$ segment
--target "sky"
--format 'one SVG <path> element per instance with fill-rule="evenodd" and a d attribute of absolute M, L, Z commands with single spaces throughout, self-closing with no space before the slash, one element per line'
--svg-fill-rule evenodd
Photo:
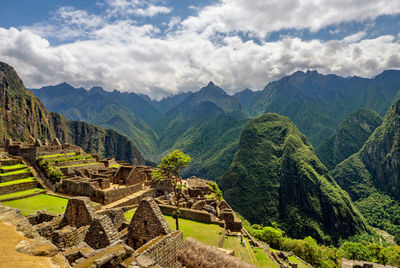
<path fill-rule="evenodd" d="M 324 74 L 332 73 L 343 76 L 373 77 L 386 69 L 400 69 L 400 4 L 397 0 L 175 0 L 24 0 L 2 0 L 0 8 L 0 60 L 13 66 L 29 89 L 66 82 L 76 87 L 86 87 L 100 86 L 109 91 L 116 90 L 146 94 L 155 99 L 183 92 L 199 90 L 211 80 L 230 94 L 246 89 L 260 90 L 269 82 L 279 79 L 296 71 L 316 70 Z"/>

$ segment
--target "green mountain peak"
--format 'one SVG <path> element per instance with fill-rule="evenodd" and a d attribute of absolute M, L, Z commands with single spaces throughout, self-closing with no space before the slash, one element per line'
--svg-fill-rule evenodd
<path fill-rule="evenodd" d="M 221 179 L 220 184 L 224 192 L 224 197 L 232 206 L 236 210 L 252 223 L 269 224 L 276 222 L 287 232 L 289 236 L 300 238 L 310 235 L 320 241 L 334 243 L 340 239 L 366 232 L 367 228 L 363 218 L 354 206 L 348 195 L 337 184 L 316 156 L 312 147 L 306 138 L 288 118 L 275 114 L 266 114 L 248 122 L 245 126 L 241 135 L 237 152 L 230 168 Z"/>

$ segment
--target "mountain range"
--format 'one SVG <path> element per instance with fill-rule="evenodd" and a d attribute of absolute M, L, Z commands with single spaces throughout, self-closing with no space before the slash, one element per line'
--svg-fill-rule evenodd
<path fill-rule="evenodd" d="M 107 92 L 98 87 L 88 90 L 74 88 L 65 83 L 58 85 L 32 90 L 52 111 L 62 113 L 67 119 L 56 113 L 49 113 L 38 100 L 23 90 L 19 93 L 22 99 L 32 99 L 24 103 L 35 102 L 35 110 L 29 113 L 38 115 L 21 127 L 10 118 L 4 121 L 6 126 L 13 128 L 6 136 L 15 135 L 28 129 L 44 137 L 58 136 L 92 151 L 95 143 L 102 154 L 111 154 L 107 148 L 124 152 L 118 157 L 129 158 L 129 152 L 134 151 L 138 162 L 157 162 L 170 151 L 180 149 L 192 157 L 191 167 L 183 171 L 182 176 L 194 175 L 216 180 L 224 191 L 224 196 L 231 206 L 252 223 L 277 224 L 292 237 L 302 238 L 309 235 L 326 244 L 336 244 L 344 239 L 372 234 L 369 224 L 396 235 L 400 234 L 398 229 L 400 210 L 398 188 L 399 161 L 398 148 L 400 131 L 398 121 L 399 107 L 400 71 L 390 70 L 370 79 L 355 77 L 346 78 L 333 75 L 323 75 L 314 71 L 298 72 L 267 85 L 263 90 L 255 92 L 247 89 L 232 96 L 211 82 L 196 92 L 181 93 L 156 102 L 147 96 L 133 93 Z M 14 107 L 6 96 L 2 103 L 6 111 Z M 89 124 L 72 120 L 83 120 L 111 129 L 107 130 Z M 114 133 L 112 138 L 107 138 L 108 133 Z M 18 109 L 23 112 L 27 109 L 23 106 Z M 26 135 L 21 133 L 19 138 L 24 139 Z M 125 142 L 131 149 L 124 147 Z"/>
<path fill-rule="evenodd" d="M 87 90 L 80 88 L 74 88 L 65 83 L 32 90 L 51 111 L 60 113 L 70 120 L 82 120 L 114 130 L 128 137 L 146 158 L 153 162 L 159 162 L 161 158 L 173 149 L 179 149 L 192 154 L 192 165 L 183 172 L 185 176 L 195 175 L 212 179 L 219 179 L 228 168 L 236 150 L 240 133 L 245 123 L 250 119 L 269 112 L 288 116 L 301 132 L 305 134 L 315 148 L 333 136 L 342 121 L 359 109 L 371 109 L 382 117 L 398 95 L 400 82 L 400 71 L 388 70 L 371 79 L 356 77 L 345 78 L 335 75 L 324 75 L 314 71 L 298 72 L 274 82 L 269 83 L 263 90 L 254 92 L 248 89 L 230 96 L 212 82 L 198 91 L 183 93 L 157 101 L 151 100 L 147 95 L 132 93 L 123 93 L 116 90 L 108 92 L 98 87 Z M 332 169 L 331 164 L 323 160 Z"/>

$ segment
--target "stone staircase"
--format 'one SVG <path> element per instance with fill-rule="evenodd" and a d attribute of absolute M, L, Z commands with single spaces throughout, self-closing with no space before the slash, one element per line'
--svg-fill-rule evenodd
<path fill-rule="evenodd" d="M 37 187 L 41 185 L 36 178 L 32 176 L 31 170 L 21 159 L 9 157 L 3 154 L 1 159 L 0 157 L 0 202 L 10 201 L 24 198 L 41 194 L 47 192 L 44 190 Z"/>

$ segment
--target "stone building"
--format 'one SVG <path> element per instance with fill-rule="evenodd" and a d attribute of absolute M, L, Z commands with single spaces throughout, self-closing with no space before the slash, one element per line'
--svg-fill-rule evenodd
<path fill-rule="evenodd" d="M 140 247 L 145 244 L 152 239 L 161 235 L 165 235 L 171 233 L 171 230 L 160 210 L 153 198 L 146 198 L 141 201 L 133 217 L 132 218 L 128 228 L 128 233 L 127 244 L 133 248 L 136 249 Z"/>

